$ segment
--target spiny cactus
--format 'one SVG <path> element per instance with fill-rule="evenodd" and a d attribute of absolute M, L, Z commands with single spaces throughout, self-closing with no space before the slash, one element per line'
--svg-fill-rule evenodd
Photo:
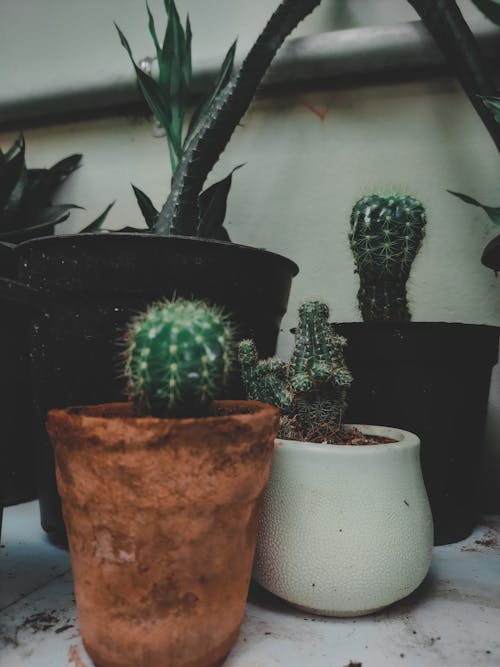
<path fill-rule="evenodd" d="M 407 321 L 411 319 L 407 301 L 406 286 L 412 263 L 421 246 L 425 232 L 426 216 L 424 207 L 416 198 L 405 194 L 371 194 L 360 199 L 354 206 L 351 214 L 349 240 L 360 279 L 360 288 L 358 292 L 358 301 L 364 321 Z"/>
<path fill-rule="evenodd" d="M 342 350 L 347 341 L 334 333 L 329 321 L 329 310 L 327 304 L 310 300 L 299 308 L 299 321 L 295 336 L 295 347 L 289 364 L 275 358 L 258 361 L 255 345 L 251 340 L 241 341 L 238 350 L 244 383 L 249 398 L 273 404 L 281 410 L 282 418 L 280 435 L 285 438 L 298 439 L 308 439 L 307 435 L 326 425 L 328 430 L 340 424 L 346 405 L 347 392 L 352 381 L 351 375 L 345 364 Z"/>
<path fill-rule="evenodd" d="M 158 417 L 194 417 L 206 414 L 212 401 L 221 391 L 227 379 L 231 361 L 232 329 L 227 319 L 219 309 L 209 306 L 203 302 L 191 302 L 180 300 L 169 302 L 158 302 L 132 321 L 127 332 L 126 371 L 129 381 L 129 389 L 140 414 L 146 414 Z"/>

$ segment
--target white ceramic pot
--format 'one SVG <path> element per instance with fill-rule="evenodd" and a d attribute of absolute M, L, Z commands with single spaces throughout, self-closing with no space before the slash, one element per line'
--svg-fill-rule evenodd
<path fill-rule="evenodd" d="M 432 518 L 419 461 L 420 441 L 416 435 L 399 429 L 377 426 L 356 425 L 364 434 L 386 436 L 398 442 L 368 446 L 345 446 L 276 440 L 270 479 L 265 496 L 254 565 L 254 578 L 260 585 L 294 605 L 314 613 L 337 616 L 354 616 L 368 614 L 407 596 L 423 581 L 430 565 L 433 536 Z"/>

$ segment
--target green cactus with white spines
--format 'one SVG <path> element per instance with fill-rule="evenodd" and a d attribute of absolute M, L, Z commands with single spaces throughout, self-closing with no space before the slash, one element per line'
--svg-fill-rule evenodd
<path fill-rule="evenodd" d="M 425 234 L 426 216 L 424 207 L 420 201 L 408 194 L 371 194 L 360 199 L 354 206 L 351 214 L 349 239 L 360 280 L 360 287 L 358 293 L 358 301 L 364 321 L 407 321 L 411 319 L 407 298 L 406 285 L 413 261 L 419 250 Z"/>
<path fill-rule="evenodd" d="M 127 333 L 126 372 L 129 379 L 129 389 L 140 414 L 146 414 L 158 417 L 193 417 L 207 414 L 211 402 L 222 390 L 227 379 L 231 363 L 232 329 L 226 318 L 219 309 L 209 306 L 203 302 L 178 301 L 154 303 L 146 312 L 132 320 Z"/>
<path fill-rule="evenodd" d="M 253 341 L 248 340 L 240 342 L 238 350 L 243 378 L 249 398 L 273 404 L 282 411 L 280 437 L 301 439 L 304 433 L 312 432 L 320 424 L 338 425 L 346 408 L 346 397 L 352 378 L 343 358 L 344 338 L 335 334 L 329 321 L 329 310 L 327 304 L 311 300 L 299 308 L 299 321 L 295 336 L 295 347 L 289 364 L 275 358 L 259 361 Z"/>

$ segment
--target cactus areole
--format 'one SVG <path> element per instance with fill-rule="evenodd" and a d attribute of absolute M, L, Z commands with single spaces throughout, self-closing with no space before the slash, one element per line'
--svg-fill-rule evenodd
<path fill-rule="evenodd" d="M 415 197 L 404 194 L 394 194 L 388 195 L 372 194 L 362 198 L 354 205 L 351 216 L 349 239 L 360 281 L 358 300 L 364 321 L 409 321 L 411 317 L 407 301 L 406 286 L 412 264 L 421 246 L 426 222 L 425 208 Z"/>
<path fill-rule="evenodd" d="M 129 379 L 129 389 L 140 414 L 158 417 L 193 417 L 207 414 L 212 401 L 221 391 L 226 381 L 230 366 L 230 350 L 232 339 L 232 329 L 220 309 L 209 306 L 203 302 L 178 301 L 159 302 L 133 320 L 127 333 L 126 372 Z"/>

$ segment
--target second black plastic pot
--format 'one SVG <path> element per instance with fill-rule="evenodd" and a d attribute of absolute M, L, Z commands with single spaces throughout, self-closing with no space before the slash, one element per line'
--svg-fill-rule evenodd
<path fill-rule="evenodd" d="M 286 310 L 292 278 L 298 271 L 296 264 L 284 257 L 267 251 L 227 243 L 182 237 L 164 237 L 147 234 L 117 234 L 113 233 L 48 237 L 25 242 L 17 247 L 19 279 L 27 285 L 43 291 L 50 305 L 44 314 L 34 317 L 31 328 L 31 348 L 33 387 L 41 440 L 41 459 L 39 463 L 39 489 L 42 525 L 54 542 L 64 542 L 65 533 L 55 481 L 52 449 L 43 425 L 47 411 L 52 408 L 78 404 L 94 404 L 122 400 L 125 382 L 120 370 L 119 339 L 130 317 L 156 299 L 178 297 L 203 299 L 223 307 L 235 323 L 237 336 L 254 338 L 261 354 L 267 356 L 274 353 L 281 320 Z M 238 398 L 240 383 L 233 381 L 232 398 Z"/>
<path fill-rule="evenodd" d="M 370 423 L 397 427 L 414 432 L 421 438 L 422 467 L 434 520 L 436 545 L 460 541 L 471 533 L 478 515 L 478 485 L 491 371 L 498 358 L 499 328 L 488 326 L 445 323 L 424 323 L 412 322 L 399 324 L 385 323 L 345 323 L 336 325 L 336 330 L 347 338 L 346 359 L 354 378 L 349 397 L 349 408 L 344 420 L 349 422 Z"/>

